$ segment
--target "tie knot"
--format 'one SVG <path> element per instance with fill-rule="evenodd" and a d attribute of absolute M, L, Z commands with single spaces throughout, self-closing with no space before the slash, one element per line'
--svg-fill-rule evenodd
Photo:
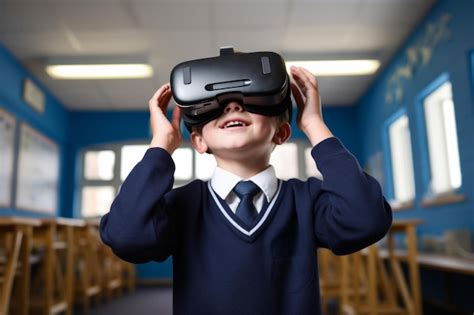
<path fill-rule="evenodd" d="M 260 189 L 256 184 L 251 181 L 241 181 L 235 186 L 234 190 L 237 195 L 242 199 L 245 196 L 255 196 L 255 195 Z"/>

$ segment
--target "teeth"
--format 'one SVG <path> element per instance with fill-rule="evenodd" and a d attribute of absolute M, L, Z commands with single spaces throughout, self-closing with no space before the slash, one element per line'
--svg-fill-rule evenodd
<path fill-rule="evenodd" d="M 233 127 L 242 126 L 246 126 L 246 124 L 240 121 L 231 121 L 227 123 L 224 127 L 225 128 Z"/>

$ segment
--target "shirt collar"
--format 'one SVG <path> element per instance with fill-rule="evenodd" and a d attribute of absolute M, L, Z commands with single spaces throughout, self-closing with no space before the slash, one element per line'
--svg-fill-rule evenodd
<path fill-rule="evenodd" d="M 216 167 L 213 174 L 211 178 L 211 185 L 213 189 L 221 199 L 225 200 L 232 191 L 236 184 L 243 179 L 236 175 L 217 166 Z M 248 179 L 255 183 L 263 192 L 268 202 L 272 199 L 278 188 L 278 183 L 273 166 L 269 166 L 264 170 L 259 173 Z"/>

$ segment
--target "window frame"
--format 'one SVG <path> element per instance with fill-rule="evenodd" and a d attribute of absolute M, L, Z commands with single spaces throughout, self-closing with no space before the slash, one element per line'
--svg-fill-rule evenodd
<path fill-rule="evenodd" d="M 406 107 L 403 106 L 386 120 L 383 125 L 382 139 L 383 151 L 386 158 L 385 158 L 383 163 L 386 176 L 385 177 L 385 193 L 394 210 L 408 209 L 412 208 L 417 197 L 416 180 L 413 152 L 413 138 L 411 128 L 412 123 L 407 111 Z M 406 116 L 408 120 L 408 124 L 410 131 L 410 138 L 412 157 L 413 179 L 414 196 L 412 200 L 401 202 L 395 198 L 395 178 L 393 173 L 394 171 L 393 166 L 390 133 L 390 126 L 403 116 Z"/>
<path fill-rule="evenodd" d="M 421 167 L 419 171 L 421 176 L 421 182 L 424 192 L 421 202 L 421 207 L 428 207 L 465 201 L 465 197 L 459 193 L 463 186 L 462 181 L 460 187 L 444 193 L 436 194 L 431 193 L 430 188 L 431 177 L 432 179 L 428 141 L 428 135 L 425 117 L 424 101 L 428 97 L 444 84 L 447 82 L 451 83 L 452 100 L 454 104 L 456 104 L 454 88 L 450 75 L 446 72 L 441 74 L 424 88 L 417 96 L 415 100 L 415 105 L 417 132 L 417 142 L 419 146 L 419 150 L 420 160 L 425 167 Z M 461 148 L 458 143 L 459 156 L 461 156 Z M 457 113 L 455 110 L 455 118 L 457 124 Z M 462 164 L 459 160 L 461 171 L 462 175 Z M 455 133 L 459 133 L 457 129 Z"/>

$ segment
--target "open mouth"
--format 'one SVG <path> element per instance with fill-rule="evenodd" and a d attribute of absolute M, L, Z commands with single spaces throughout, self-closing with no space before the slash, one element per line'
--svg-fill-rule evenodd
<path fill-rule="evenodd" d="M 233 120 L 225 123 L 221 128 L 225 129 L 232 128 L 240 127 L 244 127 L 248 126 L 248 124 L 242 121 L 237 120 Z"/>

